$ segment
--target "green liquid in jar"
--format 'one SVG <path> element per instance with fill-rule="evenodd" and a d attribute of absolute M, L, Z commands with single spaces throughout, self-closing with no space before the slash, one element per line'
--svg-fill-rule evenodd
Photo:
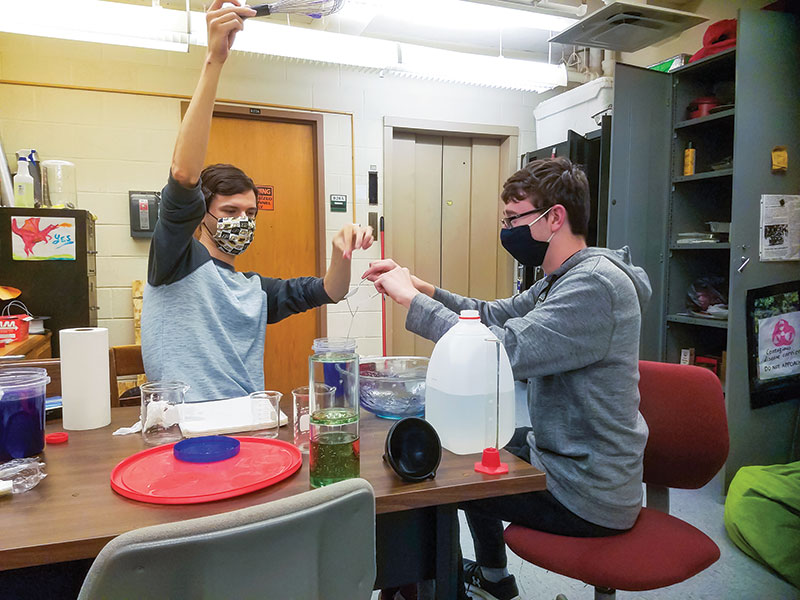
<path fill-rule="evenodd" d="M 359 417 L 358 412 L 350 408 L 336 407 L 330 407 L 316 410 L 312 413 L 310 419 L 311 424 L 326 426 L 336 426 L 349 424 L 357 422 Z"/>
<path fill-rule="evenodd" d="M 360 473 L 360 457 L 359 439 L 356 434 L 344 432 L 321 433 L 310 441 L 310 484 L 316 488 L 347 479 L 359 477 Z"/>

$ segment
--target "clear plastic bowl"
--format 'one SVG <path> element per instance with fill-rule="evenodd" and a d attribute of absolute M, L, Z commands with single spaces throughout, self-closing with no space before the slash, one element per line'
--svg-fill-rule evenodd
<path fill-rule="evenodd" d="M 382 418 L 397 419 L 412 416 L 420 417 L 424 415 L 425 397 L 425 383 L 429 359 L 425 357 L 368 357 L 360 359 L 360 406 Z"/>

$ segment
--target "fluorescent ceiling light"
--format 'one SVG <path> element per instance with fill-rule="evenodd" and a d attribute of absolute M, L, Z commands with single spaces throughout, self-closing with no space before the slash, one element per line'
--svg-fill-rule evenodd
<path fill-rule="evenodd" d="M 397 62 L 397 51 L 395 43 L 387 41 L 333 33 L 305 28 L 281 25 L 253 20 L 246 21 L 244 30 L 238 33 L 232 50 L 358 67 L 382 69 Z M 205 14 L 197 12 L 191 12 L 192 32 L 190 40 L 193 45 L 207 45 L 207 34 L 205 26 Z"/>
<path fill-rule="evenodd" d="M 96 0 L 0 0 L 0 32 L 100 43 L 164 50 L 188 52 L 188 38 L 186 14 L 179 11 L 168 10 L 157 7 L 140 6 Z"/>
<path fill-rule="evenodd" d="M 563 86 L 567 84 L 567 75 L 565 66 L 531 61 L 462 53 L 407 44 L 401 44 L 401 63 L 392 69 L 398 74 L 427 78 L 443 81 L 542 92 L 559 85 Z"/>
<path fill-rule="evenodd" d="M 348 0 L 343 8 L 338 14 L 342 19 L 352 18 L 361 19 L 366 16 L 382 15 L 406 22 L 410 21 L 428 25 L 434 24 L 438 27 L 467 30 L 500 30 L 508 28 L 527 28 L 554 32 L 559 32 L 574 24 L 576 19 L 539 13 L 523 9 L 514 9 L 459 0 Z"/>
<path fill-rule="evenodd" d="M 253 20 L 247 22 L 243 31 L 238 34 L 233 46 L 234 50 L 379 70 L 387 74 L 518 90 L 540 92 L 567 84 L 566 66 L 451 51 L 383 40 L 287 26 Z M 201 26 L 204 21 L 203 13 L 192 13 L 192 44 L 207 45 L 206 32 Z"/>

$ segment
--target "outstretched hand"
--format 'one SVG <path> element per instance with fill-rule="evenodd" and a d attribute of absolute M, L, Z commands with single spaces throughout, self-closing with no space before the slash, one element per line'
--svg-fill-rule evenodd
<path fill-rule="evenodd" d="M 378 283 L 384 275 L 394 270 L 402 268 L 393 259 L 382 259 L 380 260 L 371 262 L 368 269 L 362 275 L 362 279 L 366 279 L 375 283 L 378 290 L 382 292 Z M 435 286 L 409 273 L 409 278 L 413 286 L 416 290 L 429 296 L 433 297 L 435 293 Z M 404 269 L 407 273 L 409 269 Z"/>
<path fill-rule="evenodd" d="M 389 296 L 396 302 L 407 308 L 409 307 L 414 297 L 420 293 L 415 286 L 407 268 L 397 266 L 397 267 L 386 272 L 381 275 L 374 280 L 375 286 L 378 291 Z"/>
<path fill-rule="evenodd" d="M 256 11 L 247 6 L 242 6 L 238 0 L 213 0 L 206 13 L 206 18 L 208 34 L 208 53 L 209 59 L 220 64 L 224 63 L 228 56 L 236 35 L 244 26 L 243 22 L 244 18 L 256 16 Z M 234 6 L 222 6 L 229 3 Z"/>
<path fill-rule="evenodd" d="M 380 260 L 371 262 L 368 269 L 361 275 L 362 279 L 366 279 L 372 282 L 374 282 L 382 275 L 400 266 L 392 259 L 382 259 Z"/>
<path fill-rule="evenodd" d="M 373 242 L 372 231 L 372 227 L 364 227 L 358 224 L 347 224 L 336 235 L 333 240 L 333 244 L 334 250 L 338 250 L 343 258 L 351 260 L 353 251 L 359 249 L 365 250 L 372 246 Z"/>

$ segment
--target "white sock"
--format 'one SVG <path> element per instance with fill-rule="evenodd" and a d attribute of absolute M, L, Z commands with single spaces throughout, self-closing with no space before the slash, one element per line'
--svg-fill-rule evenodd
<path fill-rule="evenodd" d="M 488 568 L 483 566 L 479 568 L 481 569 L 481 573 L 484 578 L 491 582 L 497 582 L 501 580 L 509 575 L 507 568 Z"/>

